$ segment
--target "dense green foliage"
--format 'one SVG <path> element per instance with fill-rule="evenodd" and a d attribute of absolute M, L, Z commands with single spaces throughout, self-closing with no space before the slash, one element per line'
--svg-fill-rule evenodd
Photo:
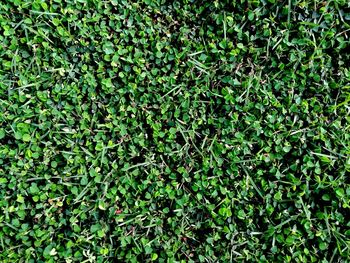
<path fill-rule="evenodd" d="M 350 254 L 350 68 L 350 5 L 347 0 L 241 0 L 237 1 L 93 0 L 64 1 L 60 0 L 13 0 L 0 2 L 0 262 L 231 262 L 336 262 L 347 259 Z"/>

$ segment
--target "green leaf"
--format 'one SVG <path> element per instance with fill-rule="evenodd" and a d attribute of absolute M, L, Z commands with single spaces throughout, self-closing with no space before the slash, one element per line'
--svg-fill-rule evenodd
<path fill-rule="evenodd" d="M 25 142 L 27 142 L 31 141 L 31 137 L 30 134 L 26 133 L 22 135 L 22 140 Z"/>
<path fill-rule="evenodd" d="M 320 242 L 319 245 L 320 250 L 326 250 L 328 246 L 327 243 L 323 242 Z"/>
<path fill-rule="evenodd" d="M 114 46 L 112 42 L 109 41 L 107 42 L 103 45 L 103 50 L 107 55 L 112 54 L 116 51 L 114 51 Z"/>
<path fill-rule="evenodd" d="M 39 192 L 40 191 L 36 183 L 32 183 L 32 184 L 29 189 L 29 190 L 31 194 L 35 194 Z"/>
<path fill-rule="evenodd" d="M 344 197 L 345 193 L 344 189 L 342 188 L 337 188 L 336 191 L 337 196 L 341 198 Z"/>
<path fill-rule="evenodd" d="M 18 194 L 17 196 L 17 200 L 16 201 L 20 203 L 24 203 L 24 197 L 22 195 Z"/>
<path fill-rule="evenodd" d="M 152 250 L 151 246 L 147 245 L 144 247 L 146 255 L 149 254 L 151 254 L 153 252 L 153 248 Z"/>
<path fill-rule="evenodd" d="M 2 139 L 6 136 L 5 129 L 1 128 L 0 129 L 0 139 Z"/>
<path fill-rule="evenodd" d="M 158 254 L 154 253 L 152 253 L 152 259 L 151 257 L 152 261 L 153 261 L 157 260 L 158 256 Z"/>
<path fill-rule="evenodd" d="M 0 177 L 0 184 L 6 184 L 8 182 L 7 178 Z"/>
<path fill-rule="evenodd" d="M 99 230 L 101 230 L 101 225 L 99 224 L 93 224 L 92 226 L 91 224 L 90 230 L 93 234 L 94 233 L 98 231 Z"/>

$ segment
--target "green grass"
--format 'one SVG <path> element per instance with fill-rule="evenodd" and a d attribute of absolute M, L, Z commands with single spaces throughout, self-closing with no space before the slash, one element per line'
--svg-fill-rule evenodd
<path fill-rule="evenodd" d="M 350 254 L 350 6 L 347 0 L 318 1 L 288 0 L 193 1 L 117 0 L 108 1 L 84 0 L 71 1 L 14 0 L 0 2 L 0 262 L 343 262 L 347 262 Z"/>

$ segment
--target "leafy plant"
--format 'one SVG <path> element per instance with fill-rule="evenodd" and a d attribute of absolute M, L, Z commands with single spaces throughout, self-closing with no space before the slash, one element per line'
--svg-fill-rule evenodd
<path fill-rule="evenodd" d="M 348 176 L 350 169 L 350 70 L 349 36 L 350 6 L 348 1 L 258 0 L 225 1 L 200 1 L 128 0 L 29 1 L 16 0 L 0 2 L 0 262 L 76 262 L 239 262 L 243 261 L 272 262 L 341 262 L 349 259 L 350 239 L 350 186 Z"/>

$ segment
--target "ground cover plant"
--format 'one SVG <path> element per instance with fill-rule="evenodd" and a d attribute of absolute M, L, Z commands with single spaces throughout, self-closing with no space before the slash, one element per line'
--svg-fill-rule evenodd
<path fill-rule="evenodd" d="M 109 1 L 87 0 L 66 1 L 60 0 L 0 1 L 0 262 L 344 262 L 348 261 L 350 253 L 350 180 L 350 68 L 350 3 L 346 0 L 261 0 L 217 1 L 113 0 Z"/>

